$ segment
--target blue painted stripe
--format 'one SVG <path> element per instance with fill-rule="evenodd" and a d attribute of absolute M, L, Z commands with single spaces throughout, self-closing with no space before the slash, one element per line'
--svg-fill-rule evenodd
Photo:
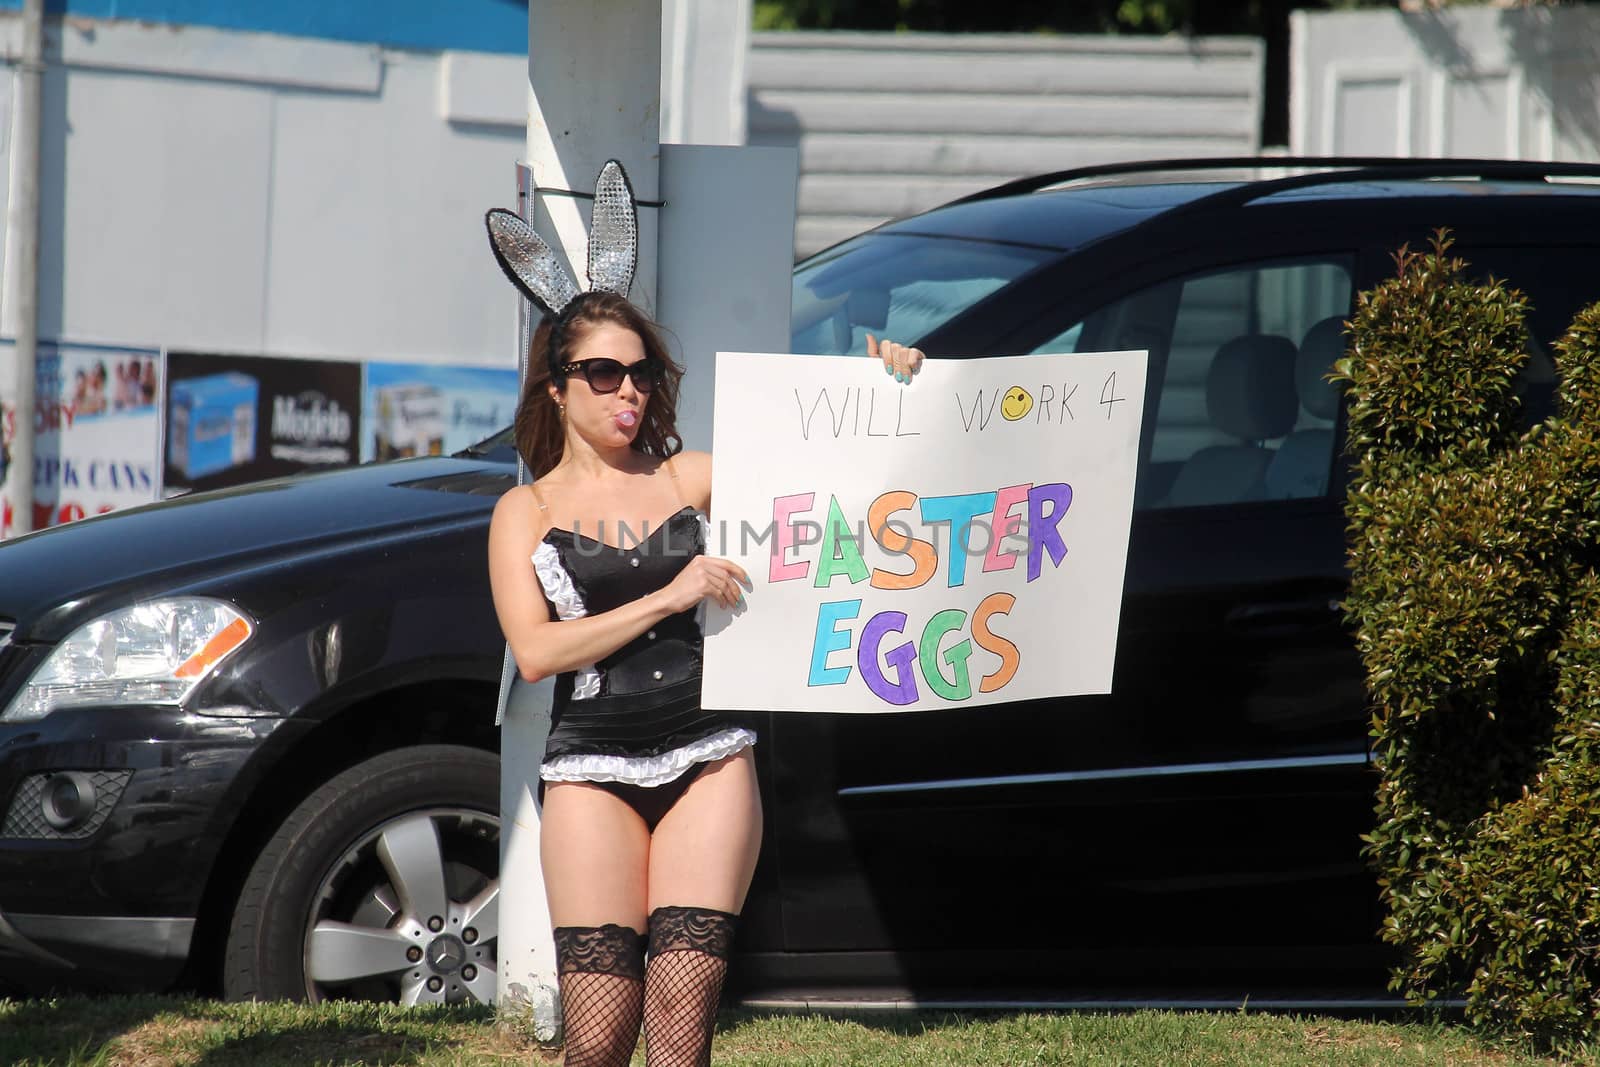
<path fill-rule="evenodd" d="M 170 24 L 203 26 L 384 45 L 423 50 L 463 50 L 525 55 L 528 48 L 528 0 L 258 0 L 254 2 L 215 0 L 46 0 L 46 13 L 110 19 L 142 20 Z M 23 0 L 0 0 L 0 9 L 20 10 Z"/>
<path fill-rule="evenodd" d="M 1359 766 L 1368 763 L 1368 754 L 1361 752 L 1305 757 L 1168 765 L 954 779 L 849 787 L 838 790 L 838 796 L 877 795 L 996 787 L 1181 776 L 1341 766 Z"/>

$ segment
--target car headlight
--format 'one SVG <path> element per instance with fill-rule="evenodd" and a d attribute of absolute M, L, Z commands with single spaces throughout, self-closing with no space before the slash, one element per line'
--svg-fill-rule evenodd
<path fill-rule="evenodd" d="M 144 602 L 104 615 L 81 626 L 56 647 L 0 716 L 0 722 L 33 721 L 61 708 L 103 704 L 179 705 L 224 657 L 249 640 L 254 628 L 251 622 L 231 605 L 216 599 L 183 597 Z"/>

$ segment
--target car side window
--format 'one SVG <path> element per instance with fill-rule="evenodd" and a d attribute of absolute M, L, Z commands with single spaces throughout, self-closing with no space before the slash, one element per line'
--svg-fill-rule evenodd
<path fill-rule="evenodd" d="M 1145 509 L 1201 506 L 1263 500 L 1317 497 L 1328 491 L 1340 394 L 1325 378 L 1343 350 L 1343 323 L 1351 311 L 1353 264 L 1351 255 L 1271 262 L 1194 274 L 1159 284 L 1111 303 L 1038 347 L 1036 352 L 1150 350 L 1151 361 L 1135 508 Z"/>

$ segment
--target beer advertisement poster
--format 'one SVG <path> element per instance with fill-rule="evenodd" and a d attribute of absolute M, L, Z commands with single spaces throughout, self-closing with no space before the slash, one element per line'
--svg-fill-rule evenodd
<path fill-rule="evenodd" d="M 163 449 L 164 485 L 167 494 L 227 487 L 303 471 L 343 467 L 359 463 L 362 366 L 354 362 L 180 352 L 169 352 Z"/>
<path fill-rule="evenodd" d="M 39 529 L 160 499 L 160 413 L 162 358 L 159 349 L 41 341 L 36 354 L 31 527 Z M 14 534 L 17 524 L 7 495 L 0 524 L 0 537 Z M 0 466 L 9 455 L 14 426 L 7 427 L 6 445 L 0 448 Z M 0 353 L 14 352 L 14 341 L 0 342 Z M 19 471 L 5 473 L 4 479 L 23 477 Z M 15 408 L 7 402 L 5 409 L 9 415 Z"/>
<path fill-rule="evenodd" d="M 518 371 L 510 368 L 377 362 L 366 364 L 360 459 L 365 462 L 431 455 L 448 455 L 468 447 L 511 425 L 516 410 Z"/>

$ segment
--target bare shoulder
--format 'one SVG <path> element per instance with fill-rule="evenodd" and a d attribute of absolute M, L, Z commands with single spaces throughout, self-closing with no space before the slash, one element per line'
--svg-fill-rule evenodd
<path fill-rule="evenodd" d="M 712 482 L 712 457 L 709 452 L 699 451 L 685 451 L 678 454 L 673 461 L 683 483 L 684 494 L 692 502 L 703 510 L 707 507 L 710 498 Z"/>
<path fill-rule="evenodd" d="M 691 472 L 704 477 L 709 481 L 711 469 L 712 457 L 711 452 L 686 450 L 677 454 L 674 461 L 684 476 L 688 476 Z"/>
<path fill-rule="evenodd" d="M 491 522 L 491 533 L 506 537 L 526 538 L 534 541 L 543 536 L 548 522 L 529 485 L 518 485 L 502 494 L 497 501 Z"/>

